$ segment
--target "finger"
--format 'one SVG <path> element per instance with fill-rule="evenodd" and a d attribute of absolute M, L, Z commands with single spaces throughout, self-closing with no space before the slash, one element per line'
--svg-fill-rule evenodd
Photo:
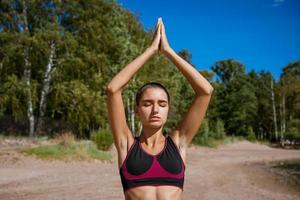
<path fill-rule="evenodd" d="M 161 24 L 161 34 L 164 35 L 165 33 L 165 28 L 163 22 Z"/>
<path fill-rule="evenodd" d="M 161 29 L 162 25 L 163 24 L 159 23 L 158 28 L 158 33 L 161 33 Z"/>
<path fill-rule="evenodd" d="M 156 30 L 156 34 L 161 34 L 161 23 L 159 23 Z"/>
<path fill-rule="evenodd" d="M 157 21 L 156 28 L 161 22 L 161 18 L 159 17 Z"/>
<path fill-rule="evenodd" d="M 154 36 L 157 35 L 157 34 L 159 30 L 159 24 L 157 24 L 155 28 L 154 35 Z"/>
<path fill-rule="evenodd" d="M 160 16 L 158 19 L 158 23 L 161 23 L 162 22 L 162 18 Z"/>
<path fill-rule="evenodd" d="M 155 27 L 154 34 L 156 34 L 158 30 L 159 26 L 158 22 Z"/>

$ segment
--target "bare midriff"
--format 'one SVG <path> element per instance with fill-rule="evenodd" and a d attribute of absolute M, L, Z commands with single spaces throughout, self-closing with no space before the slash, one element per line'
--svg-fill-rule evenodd
<path fill-rule="evenodd" d="M 125 191 L 125 200 L 181 200 L 182 189 L 180 187 L 165 185 L 161 185 L 163 186 L 140 186 L 132 188 L 129 189 Z"/>

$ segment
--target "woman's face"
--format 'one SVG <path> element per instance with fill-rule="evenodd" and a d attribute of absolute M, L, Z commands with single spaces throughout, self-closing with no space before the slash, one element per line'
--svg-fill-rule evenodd
<path fill-rule="evenodd" d="M 163 89 L 157 88 L 147 88 L 144 92 L 139 102 L 139 106 L 136 106 L 135 110 L 137 115 L 138 115 L 144 127 L 154 128 L 158 128 L 162 126 L 166 123 L 168 115 L 169 108 L 168 99 L 167 95 Z"/>

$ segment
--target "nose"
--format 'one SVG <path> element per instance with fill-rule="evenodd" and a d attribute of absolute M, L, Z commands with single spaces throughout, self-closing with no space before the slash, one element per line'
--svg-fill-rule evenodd
<path fill-rule="evenodd" d="M 153 113 L 158 113 L 159 109 L 159 106 L 155 104 L 153 106 L 152 112 L 153 110 Z"/>

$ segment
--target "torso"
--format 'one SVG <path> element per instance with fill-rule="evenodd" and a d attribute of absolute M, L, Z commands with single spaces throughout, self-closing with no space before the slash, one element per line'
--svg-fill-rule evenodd
<path fill-rule="evenodd" d="M 125 192 L 125 200 L 181 200 L 182 189 L 172 186 L 155 186 L 157 187 L 151 186 L 141 186 L 139 187 L 133 188 Z"/>
<path fill-rule="evenodd" d="M 161 186 L 141 186 L 133 188 L 130 189 L 125 192 L 125 200 L 158 200 L 170 200 L 168 199 L 176 200 L 180 200 L 181 198 L 182 191 L 180 188 L 172 186 L 163 185 Z M 120 152 L 118 158 L 118 167 L 120 168 L 126 157 L 129 149 L 133 144 L 134 142 L 134 138 L 132 137 L 133 138 L 129 139 L 126 152 Z M 154 155 L 160 152 L 164 147 L 164 143 L 160 143 L 160 147 L 157 147 L 155 152 L 151 152 L 142 142 L 141 145 L 143 149 L 143 150 L 149 153 Z M 185 164 L 186 162 L 186 149 L 184 148 L 178 148 L 182 159 Z M 174 134 L 170 133 L 169 135 L 173 140 L 177 147 L 179 147 L 179 141 L 176 141 Z"/>

